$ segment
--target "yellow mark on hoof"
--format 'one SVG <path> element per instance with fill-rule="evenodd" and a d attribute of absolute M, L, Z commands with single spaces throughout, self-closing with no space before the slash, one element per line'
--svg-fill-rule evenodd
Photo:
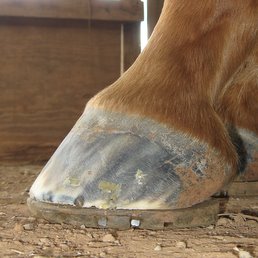
<path fill-rule="evenodd" d="M 138 169 L 135 175 L 135 177 L 139 185 L 142 185 L 144 183 L 145 179 L 145 178 L 147 175 L 143 173 L 143 171 L 139 169 Z"/>
<path fill-rule="evenodd" d="M 67 177 L 64 182 L 63 184 L 66 186 L 69 186 L 76 187 L 80 186 L 80 180 L 78 178 L 74 177 Z"/>
<path fill-rule="evenodd" d="M 116 204 L 118 199 L 119 194 L 121 190 L 121 185 L 106 181 L 102 181 L 100 182 L 99 183 L 98 188 L 104 192 L 105 194 L 105 201 L 102 203 L 101 208 L 105 209 L 112 208 L 116 208 Z"/>
<path fill-rule="evenodd" d="M 101 181 L 98 186 L 99 189 L 108 193 L 112 193 L 120 191 L 121 187 L 119 184 L 116 184 L 111 182 L 105 181 Z"/>

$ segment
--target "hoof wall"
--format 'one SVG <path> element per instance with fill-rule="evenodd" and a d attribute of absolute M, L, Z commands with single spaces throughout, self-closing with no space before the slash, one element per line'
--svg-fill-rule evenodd
<path fill-rule="evenodd" d="M 206 200 L 220 189 L 232 176 L 232 169 L 221 157 L 219 153 L 207 144 L 187 135 L 172 129 L 155 121 L 137 116 L 131 116 L 99 110 L 90 109 L 85 112 L 57 150 L 34 183 L 30 191 L 30 197 L 40 202 L 69 205 L 81 208 L 115 209 L 164 210 L 186 208 Z"/>

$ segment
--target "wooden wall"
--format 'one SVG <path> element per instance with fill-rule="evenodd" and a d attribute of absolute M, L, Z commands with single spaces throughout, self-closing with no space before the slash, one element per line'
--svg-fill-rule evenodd
<path fill-rule="evenodd" d="M 92 96 L 115 80 L 120 76 L 121 44 L 121 24 L 124 24 L 124 64 L 127 69 L 140 53 L 139 26 L 143 13 L 141 1 L 135 0 L 110 1 L 102 0 L 40 0 L 36 1 L 26 0 L 1 0 L 0 5 L 0 118 L 0 161 L 41 162 L 47 160 L 74 124 L 82 112 L 86 103 Z"/>
<path fill-rule="evenodd" d="M 160 16 L 161 11 L 163 6 L 164 0 L 148 0 L 148 12 L 147 10 L 148 18 L 147 16 L 148 23 L 148 36 L 150 37 L 155 26 Z"/>

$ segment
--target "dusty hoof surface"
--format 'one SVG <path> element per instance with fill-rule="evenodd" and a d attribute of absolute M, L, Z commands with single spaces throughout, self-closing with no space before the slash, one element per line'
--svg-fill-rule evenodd
<path fill-rule="evenodd" d="M 219 212 L 219 201 L 214 199 L 192 207 L 184 209 L 172 210 L 108 210 L 92 208 L 80 208 L 62 205 L 58 205 L 36 201 L 29 198 L 27 201 L 29 208 L 33 215 L 37 217 L 43 218 L 51 222 L 60 223 L 66 223 L 79 226 L 83 224 L 87 227 L 96 228 L 112 228 L 122 230 L 133 228 L 160 230 L 171 228 L 185 228 L 211 225 L 216 223 Z"/>
<path fill-rule="evenodd" d="M 87 208 L 95 207 L 101 209 L 158 209 L 176 209 L 190 207 L 206 200 L 223 186 L 232 175 L 232 171 L 215 150 L 206 144 L 154 121 L 137 116 L 114 113 L 96 109 L 87 109 L 57 150 L 32 186 L 30 193 L 31 198 L 41 202 L 69 205 Z"/>

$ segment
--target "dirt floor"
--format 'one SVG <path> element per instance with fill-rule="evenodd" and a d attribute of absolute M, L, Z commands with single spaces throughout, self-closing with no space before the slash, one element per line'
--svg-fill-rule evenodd
<path fill-rule="evenodd" d="M 13 166 L 1 165 L 0 170 L 1 181 L 0 184 L 0 257 L 118 257 L 189 257 L 193 258 L 197 257 L 210 257 L 214 258 L 219 257 L 223 258 L 236 257 L 246 258 L 251 257 L 258 257 L 258 217 L 246 216 L 239 214 L 227 217 L 222 217 L 218 220 L 217 224 L 204 228 L 158 231 L 142 230 L 133 229 L 125 231 L 118 231 L 102 229 L 89 229 L 82 225 L 78 229 L 70 225 L 50 224 L 46 220 L 32 218 L 26 206 L 26 201 L 29 189 L 32 183 L 41 169 L 41 166 Z"/>

